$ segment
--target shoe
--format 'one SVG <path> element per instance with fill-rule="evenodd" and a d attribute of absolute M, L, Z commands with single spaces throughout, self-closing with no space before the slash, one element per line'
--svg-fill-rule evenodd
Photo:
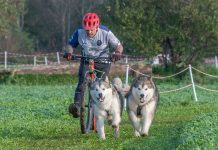
<path fill-rule="evenodd" d="M 74 103 L 71 103 L 69 106 L 69 113 L 73 115 L 74 118 L 79 118 L 80 116 L 80 112 L 79 111 L 80 109 L 78 105 Z"/>

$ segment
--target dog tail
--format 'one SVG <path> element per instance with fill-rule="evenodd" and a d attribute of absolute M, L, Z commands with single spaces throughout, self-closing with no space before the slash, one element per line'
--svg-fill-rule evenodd
<path fill-rule="evenodd" d="M 122 115 L 124 107 L 124 100 L 125 100 L 122 94 L 119 90 L 119 88 L 118 90 L 116 86 L 114 86 L 114 88 L 116 92 L 118 95 L 120 101 L 121 113 L 120 111 L 122 117 Z"/>
<path fill-rule="evenodd" d="M 112 81 L 112 84 L 114 88 L 117 92 L 120 100 L 121 108 L 121 116 L 124 109 L 124 104 L 125 98 L 128 93 L 130 89 L 130 86 L 128 85 L 123 85 L 122 81 L 119 77 L 115 77 Z"/>
<path fill-rule="evenodd" d="M 115 88 L 116 86 L 116 90 L 117 88 L 118 90 L 122 88 L 123 84 L 121 78 L 117 77 L 115 77 L 114 79 L 113 77 L 112 84 Z"/>

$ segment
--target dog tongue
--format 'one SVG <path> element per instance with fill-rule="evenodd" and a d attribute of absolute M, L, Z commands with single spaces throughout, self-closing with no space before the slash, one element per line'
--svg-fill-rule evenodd
<path fill-rule="evenodd" d="M 146 101 L 142 98 L 140 98 L 140 102 L 143 103 Z"/>
<path fill-rule="evenodd" d="M 105 98 L 106 97 L 100 97 L 98 98 L 100 102 L 103 102 Z"/>

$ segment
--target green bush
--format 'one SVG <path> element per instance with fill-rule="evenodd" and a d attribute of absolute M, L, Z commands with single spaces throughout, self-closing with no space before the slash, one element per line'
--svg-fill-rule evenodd
<path fill-rule="evenodd" d="M 0 84 L 4 84 L 8 83 L 11 79 L 12 77 L 13 79 L 13 73 L 9 71 L 0 71 Z"/>

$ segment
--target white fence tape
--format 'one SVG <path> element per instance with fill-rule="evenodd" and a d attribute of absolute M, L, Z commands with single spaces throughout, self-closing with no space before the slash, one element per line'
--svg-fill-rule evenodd
<path fill-rule="evenodd" d="M 42 64 L 47 65 L 57 65 L 61 63 L 60 56 L 58 55 L 63 55 L 64 53 L 59 52 L 43 54 L 33 55 L 22 54 L 16 53 L 0 52 L 0 56 L 4 59 L 1 61 L 0 60 L 0 64 L 4 65 L 4 69 L 7 69 L 9 65 L 14 65 L 10 68 L 15 68 L 18 66 L 26 66 L 29 68 L 36 66 L 38 62 L 41 66 Z M 176 89 L 172 89 L 167 91 L 160 91 L 161 94 L 173 92 L 182 90 L 192 86 L 196 101 L 197 101 L 197 96 L 195 91 L 195 87 L 199 88 L 200 89 L 212 92 L 218 92 L 218 90 L 210 89 L 205 88 L 195 84 L 193 78 L 192 73 L 192 69 L 200 73 L 210 77 L 218 78 L 218 76 L 209 74 L 199 70 L 194 67 L 190 66 L 191 67 L 188 67 L 179 72 L 172 75 L 162 77 L 160 76 L 152 76 L 152 78 L 157 79 L 164 79 L 174 77 L 188 70 L 189 69 L 191 80 L 191 84 Z M 8 59 L 11 58 L 19 58 L 21 57 L 28 58 L 32 59 L 32 64 L 17 64 L 12 62 L 8 62 Z M 129 59 L 126 58 L 126 62 L 124 63 L 121 62 L 120 64 L 122 64 L 126 65 L 127 69 L 126 70 L 126 80 L 125 82 L 127 85 L 128 81 L 128 76 L 129 70 L 131 70 L 141 75 L 148 76 L 130 67 L 129 66 L 130 62 Z M 56 61 L 50 61 L 51 58 L 56 58 Z M 48 59 L 49 56 L 49 61 Z M 36 59 L 39 58 L 41 59 Z"/>
<path fill-rule="evenodd" d="M 15 57 L 13 56 L 20 57 L 32 57 L 36 56 L 40 57 L 49 56 L 55 56 L 56 54 L 56 52 L 43 54 L 38 54 L 34 55 L 30 54 L 26 54 L 14 53 L 10 53 L 10 52 L 7 54 L 11 56 L 9 57 Z"/>
<path fill-rule="evenodd" d="M 13 53 L 5 51 L 6 52 L 0 52 L 0 60 L 1 62 L 4 61 L 4 63 L 0 63 L 4 65 L 4 67 L 2 66 L 0 66 L 0 69 L 7 69 L 14 68 L 16 67 L 11 65 L 22 66 L 32 64 L 35 66 L 39 64 L 41 65 L 42 64 L 46 65 L 51 64 L 58 63 L 56 64 L 61 64 L 60 55 L 60 53 L 58 52 L 49 53 L 45 54 L 37 54 L 33 55 L 31 54 L 27 54 Z"/>
<path fill-rule="evenodd" d="M 188 71 L 188 67 L 183 70 L 175 74 L 168 76 L 163 77 L 159 76 L 152 76 L 153 79 L 164 79 L 173 77 L 178 75 L 186 71 L 187 69 Z M 129 69 L 137 73 L 138 74 L 145 76 L 149 76 L 146 74 L 144 74 L 130 67 L 129 68 Z"/>
<path fill-rule="evenodd" d="M 25 63 L 29 64 L 31 62 L 34 66 L 38 65 L 37 63 L 46 65 L 57 64 L 62 64 L 67 62 L 65 61 L 63 61 L 63 57 L 62 56 L 65 54 L 62 52 L 56 52 L 44 54 L 33 54 L 35 55 L 29 54 L 12 53 L 10 52 L 0 52 L 0 61 L 4 61 L 5 68 L 1 68 L 3 66 L 0 66 L 0 70 L 1 69 L 5 69 L 14 68 L 14 66 L 9 66 L 6 64 L 11 64 L 22 65 Z M 143 58 L 143 57 L 138 58 L 135 56 L 129 56 L 128 59 L 128 61 L 131 60 L 131 64 L 133 64 L 135 62 L 141 62 Z M 126 65 L 126 63 L 122 61 L 120 61 L 116 63 L 122 65 Z M 61 55 L 61 58 L 60 56 Z M 64 62 L 61 62 L 62 61 Z"/>
<path fill-rule="evenodd" d="M 206 73 L 195 68 L 193 66 L 192 69 L 198 72 L 211 77 L 218 78 L 218 76 L 213 75 L 209 74 Z"/>
<path fill-rule="evenodd" d="M 191 86 L 192 86 L 192 84 L 188 84 L 190 85 L 187 85 L 183 87 L 176 89 L 165 91 L 161 91 L 158 93 L 162 94 L 166 93 L 175 92 L 181 90 L 182 90 Z"/>
<path fill-rule="evenodd" d="M 204 90 L 211 92 L 218 92 L 218 90 L 209 89 L 198 85 L 194 85 L 197 87 Z"/>
<path fill-rule="evenodd" d="M 173 77 L 178 75 L 184 72 L 189 69 L 188 67 L 183 70 L 175 74 L 169 76 L 161 77 L 156 76 L 155 78 L 155 76 L 151 78 L 158 79 L 164 79 Z"/>
<path fill-rule="evenodd" d="M 200 89 L 212 92 L 218 92 L 218 90 L 210 89 L 200 86 L 195 84 L 194 81 L 192 71 L 192 69 L 197 71 L 198 72 L 211 77 L 218 78 L 218 76 L 213 75 L 209 74 L 206 73 L 195 68 L 190 65 L 188 65 L 190 66 L 177 73 L 172 75 L 163 77 L 158 76 L 154 76 L 151 78 L 158 79 L 164 79 L 173 77 L 178 75 L 188 70 L 189 69 L 190 76 L 191 80 L 191 84 L 175 89 L 173 89 L 165 91 L 161 91 L 158 93 L 163 94 L 173 92 L 179 91 L 187 88 L 191 86 L 192 86 L 193 91 L 195 99 L 195 101 L 198 101 L 196 92 L 195 87 L 198 87 Z M 135 72 L 139 74 L 145 76 L 149 76 L 138 71 L 133 69 L 134 68 L 128 68 Z"/>

